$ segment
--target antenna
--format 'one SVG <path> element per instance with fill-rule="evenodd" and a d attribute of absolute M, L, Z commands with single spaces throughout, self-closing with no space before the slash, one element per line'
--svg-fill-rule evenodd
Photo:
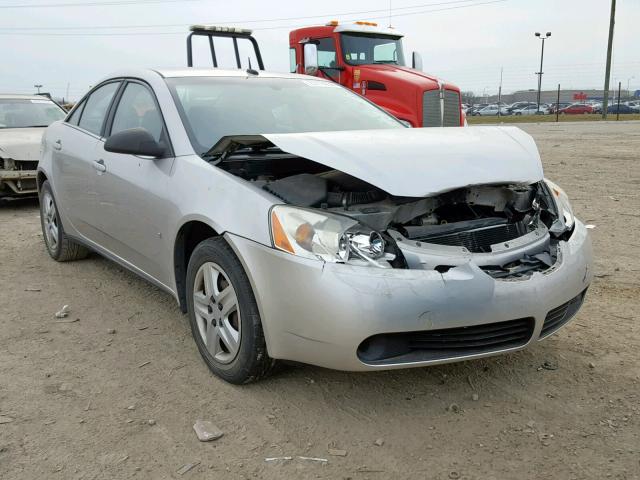
<path fill-rule="evenodd" d="M 391 25 L 392 9 L 392 0 L 389 0 L 389 26 L 391 29 Z"/>

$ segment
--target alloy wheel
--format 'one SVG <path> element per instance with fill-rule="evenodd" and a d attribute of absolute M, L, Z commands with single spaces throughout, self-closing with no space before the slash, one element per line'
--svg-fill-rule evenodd
<path fill-rule="evenodd" d="M 212 357 L 220 363 L 227 364 L 234 360 L 238 353 L 241 340 L 241 321 L 237 295 L 228 277 L 220 266 L 212 262 L 206 262 L 197 271 L 194 282 L 193 297 L 195 318 L 201 338 Z"/>
<path fill-rule="evenodd" d="M 59 234 L 58 218 L 55 203 L 50 192 L 46 191 L 43 196 L 43 215 L 44 231 L 47 243 L 51 251 L 55 252 L 58 245 L 58 232 Z"/>

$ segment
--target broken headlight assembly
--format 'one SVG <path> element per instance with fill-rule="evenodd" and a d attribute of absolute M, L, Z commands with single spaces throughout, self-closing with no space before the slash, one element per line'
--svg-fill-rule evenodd
<path fill-rule="evenodd" d="M 572 230 L 575 222 L 574 215 L 568 197 L 562 188 L 553 182 L 545 178 L 545 182 L 555 203 L 558 214 L 558 218 L 567 231 Z"/>
<path fill-rule="evenodd" d="M 272 241 L 275 248 L 297 256 L 333 263 L 345 263 L 386 268 L 390 268 L 388 262 L 396 258 L 393 254 L 385 252 L 386 242 L 382 234 L 363 225 L 351 218 L 345 216 L 282 205 L 278 205 L 271 208 L 270 221 Z"/>

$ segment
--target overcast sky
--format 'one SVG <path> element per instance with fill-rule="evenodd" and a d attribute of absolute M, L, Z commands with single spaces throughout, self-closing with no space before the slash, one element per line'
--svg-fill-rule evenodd
<path fill-rule="evenodd" d="M 385 26 L 389 24 L 389 0 L 324 0 L 320 2 L 239 0 L 233 1 L 210 0 L 0 0 L 0 92 L 31 93 L 36 82 L 56 96 L 65 96 L 68 84 L 71 99 L 77 99 L 101 78 L 122 67 L 186 66 L 185 39 L 188 25 L 195 23 L 221 24 L 227 22 L 254 29 L 268 70 L 288 71 L 288 33 L 292 28 L 323 23 L 329 20 L 374 20 Z M 497 92 L 503 66 L 503 92 L 537 87 L 536 72 L 539 66 L 541 42 L 534 37 L 534 31 L 553 32 L 546 44 L 543 88 L 555 88 L 559 82 L 566 88 L 603 88 L 610 0 L 432 0 L 391 0 L 391 24 L 405 35 L 404 44 L 407 55 L 415 49 L 423 56 L 424 70 L 480 94 Z M 629 79 L 631 90 L 640 89 L 640 0 L 618 0 L 614 46 L 612 82 L 622 81 L 624 90 Z M 206 50 L 198 49 L 200 64 L 204 65 Z"/>

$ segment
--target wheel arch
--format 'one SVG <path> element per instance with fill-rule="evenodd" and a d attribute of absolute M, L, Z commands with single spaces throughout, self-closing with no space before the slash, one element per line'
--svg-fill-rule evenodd
<path fill-rule="evenodd" d="M 39 193 L 40 191 L 43 183 L 48 180 L 48 179 L 47 175 L 43 171 L 39 169 L 37 172 L 36 180 L 37 182 L 37 189 Z"/>
<path fill-rule="evenodd" d="M 193 219 L 185 221 L 179 229 L 174 242 L 174 255 L 173 259 L 176 290 L 180 308 L 183 313 L 187 313 L 186 292 L 186 273 L 190 258 L 196 246 L 201 242 L 206 239 L 220 236 L 223 232 L 217 231 L 219 230 L 202 219 Z"/>

